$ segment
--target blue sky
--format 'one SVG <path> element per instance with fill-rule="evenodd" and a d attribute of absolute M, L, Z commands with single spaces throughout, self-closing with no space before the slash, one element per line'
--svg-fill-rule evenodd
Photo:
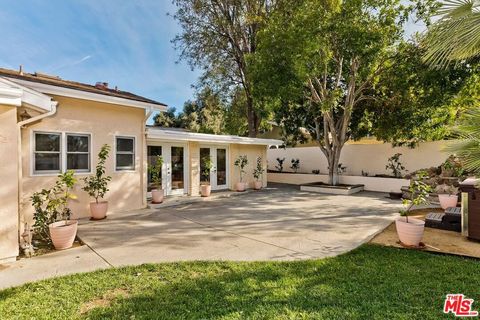
<path fill-rule="evenodd" d="M 174 13 L 175 9 L 170 0 L 18 0 L 0 0 L 0 37 L 2 41 L 0 48 L 0 67 L 15 69 L 22 63 L 26 72 L 40 71 L 57 75 L 65 79 L 93 84 L 98 81 L 108 82 L 111 87 L 117 86 L 121 89 L 154 99 L 181 110 L 184 102 L 192 98 L 194 91 L 191 86 L 197 79 L 199 72 L 192 72 L 185 62 L 177 64 L 178 56 L 170 41 L 181 30 L 169 13 Z M 424 28 L 420 25 L 410 23 L 407 29 L 407 34 Z"/>
<path fill-rule="evenodd" d="M 192 98 L 194 91 L 191 87 L 198 77 L 199 72 L 192 72 L 186 63 L 177 64 L 178 56 L 170 41 L 181 30 L 169 13 L 174 13 L 175 9 L 170 0 L 38 0 L 21 1 L 0 0 L 0 35 L 2 42 L 0 49 L 0 67 L 15 69 L 22 63 L 26 72 L 40 71 L 57 75 L 65 79 L 93 84 L 98 81 L 108 82 L 111 87 L 117 86 L 121 89 L 154 99 L 180 109 L 185 101 Z"/>

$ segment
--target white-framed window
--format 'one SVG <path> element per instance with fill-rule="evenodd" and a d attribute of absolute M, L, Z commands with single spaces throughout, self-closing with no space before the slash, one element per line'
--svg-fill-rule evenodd
<path fill-rule="evenodd" d="M 62 148 L 62 133 L 46 132 L 35 132 L 33 139 L 34 140 L 33 171 L 35 173 L 57 173 L 61 172 L 62 168 L 62 154 L 61 156 Z"/>
<path fill-rule="evenodd" d="M 86 134 L 66 133 L 66 170 L 73 170 L 77 172 L 90 172 L 91 162 L 90 148 L 91 142 L 90 134 Z"/>
<path fill-rule="evenodd" d="M 115 167 L 116 171 L 124 171 L 128 170 L 129 171 L 135 170 L 135 137 L 123 136 L 115 136 Z"/>
<path fill-rule="evenodd" d="M 73 170 L 79 173 L 91 173 L 91 134 L 85 133 L 46 132 L 38 131 L 33 131 L 33 148 L 32 175 L 45 175 L 61 173 L 67 170 Z"/>

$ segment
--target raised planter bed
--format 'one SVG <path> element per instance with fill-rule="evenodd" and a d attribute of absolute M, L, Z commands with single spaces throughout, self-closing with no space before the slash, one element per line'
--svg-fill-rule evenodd
<path fill-rule="evenodd" d="M 408 186 L 410 182 L 408 179 L 388 178 L 366 176 L 354 176 L 342 174 L 339 177 L 340 184 L 353 185 L 360 184 L 364 185 L 364 190 L 368 191 L 385 192 L 387 193 L 392 192 L 401 192 L 401 186 Z M 268 175 L 268 181 L 270 182 L 300 185 L 322 182 L 323 183 L 328 183 L 328 175 L 323 174 L 293 173 L 274 173 L 270 172 Z"/>
<path fill-rule="evenodd" d="M 309 184 L 301 185 L 299 190 L 305 191 L 322 193 L 342 195 L 350 195 L 364 190 L 364 185 L 360 184 L 354 185 L 346 185 L 342 184 L 335 186 L 330 185 L 322 183 L 311 183 Z"/>

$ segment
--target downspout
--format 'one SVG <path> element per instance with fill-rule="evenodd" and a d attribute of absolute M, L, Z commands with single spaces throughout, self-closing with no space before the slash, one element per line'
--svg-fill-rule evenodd
<path fill-rule="evenodd" d="M 147 182 L 148 162 L 146 129 L 148 119 L 149 119 L 153 112 L 153 108 L 149 106 L 146 110 L 146 115 L 144 118 L 142 125 L 142 156 L 141 175 L 141 179 L 142 201 L 142 206 L 145 207 L 147 206 Z"/>
<path fill-rule="evenodd" d="M 17 123 L 17 146 L 18 162 L 17 166 L 18 196 L 17 195 L 18 209 L 18 223 L 19 241 L 21 241 L 22 228 L 21 219 L 21 215 L 22 201 L 21 197 L 23 193 L 23 180 L 22 182 L 23 174 L 22 151 L 22 129 L 26 127 L 29 124 L 43 119 L 52 116 L 57 112 L 57 108 L 58 102 L 52 100 L 51 105 L 51 110 L 45 113 Z"/>

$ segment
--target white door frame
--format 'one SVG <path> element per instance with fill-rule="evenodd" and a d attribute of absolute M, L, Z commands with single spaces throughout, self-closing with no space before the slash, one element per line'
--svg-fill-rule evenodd
<path fill-rule="evenodd" d="M 189 156 L 188 151 L 188 147 L 186 143 L 177 143 L 157 141 L 148 141 L 147 146 L 162 146 L 162 156 L 164 161 L 162 168 L 162 188 L 164 189 L 165 195 L 182 195 L 187 194 L 188 190 L 189 181 L 188 176 L 188 158 Z M 172 181 L 171 154 L 171 147 L 182 147 L 184 152 L 183 157 L 183 176 L 184 188 L 172 190 Z"/>
<path fill-rule="evenodd" d="M 230 174 L 229 159 L 229 145 L 221 145 L 203 144 L 199 146 L 200 149 L 204 148 L 206 149 L 210 149 L 210 156 L 213 164 L 210 176 L 210 183 L 212 190 L 223 190 L 229 188 Z M 225 149 L 226 153 L 226 183 L 223 185 L 217 185 L 217 149 Z"/>

